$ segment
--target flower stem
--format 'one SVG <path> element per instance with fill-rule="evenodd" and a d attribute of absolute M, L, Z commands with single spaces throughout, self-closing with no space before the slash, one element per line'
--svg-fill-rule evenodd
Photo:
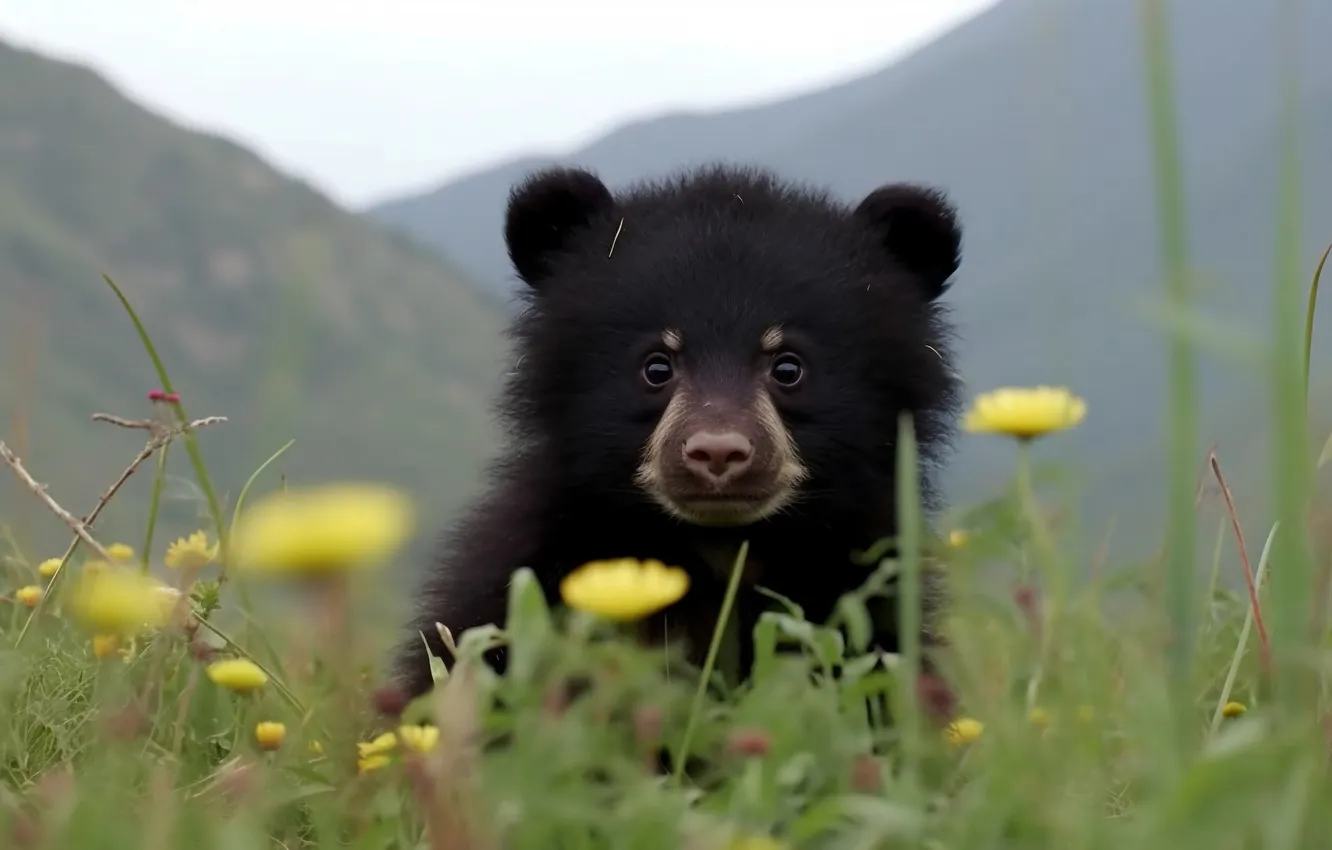
<path fill-rule="evenodd" d="M 1052 537 L 1036 498 L 1031 469 L 1030 440 L 1023 439 L 1018 441 L 1018 456 L 1016 474 L 1018 493 L 1022 511 L 1027 520 L 1029 536 L 1037 551 L 1037 568 L 1044 578 L 1043 583 L 1048 590 L 1039 595 L 1041 624 L 1036 668 L 1029 682 L 1026 697 L 1029 708 L 1034 707 L 1039 687 L 1052 645 L 1053 626 L 1057 607 L 1063 603 L 1065 590 L 1063 577 L 1057 566 Z M 1023 582 L 1028 583 L 1029 574 L 1024 566 Z"/>
<path fill-rule="evenodd" d="M 749 546 L 747 539 L 739 548 L 715 627 L 698 685 L 695 692 L 685 730 L 672 770 L 672 782 L 677 785 L 681 782 L 685 765 L 705 699 L 706 692 L 727 627 L 730 613 L 733 607 Z"/>

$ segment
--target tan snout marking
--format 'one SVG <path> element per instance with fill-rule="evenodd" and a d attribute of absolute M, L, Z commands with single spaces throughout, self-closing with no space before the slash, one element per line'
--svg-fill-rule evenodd
<path fill-rule="evenodd" d="M 808 472 L 800 459 L 798 449 L 766 389 L 759 387 L 756 392 L 750 412 L 764 439 L 770 443 L 777 462 L 775 493 L 746 520 L 754 523 L 787 508 L 797 498 L 797 486 L 807 478 Z M 663 468 L 668 452 L 681 444 L 685 436 L 682 432 L 690 415 L 690 400 L 685 386 L 676 390 L 644 447 L 635 475 L 635 483 L 671 516 L 686 522 L 697 522 L 670 499 L 663 484 Z"/>
<path fill-rule="evenodd" d="M 760 428 L 773 443 L 773 450 L 780 463 L 777 476 L 780 493 L 777 504 L 766 506 L 765 516 L 787 507 L 796 495 L 796 487 L 808 477 L 808 471 L 799 457 L 798 446 L 786 427 L 767 390 L 761 387 L 756 392 L 753 410 Z"/>
<path fill-rule="evenodd" d="M 647 492 L 662 506 L 674 514 L 674 510 L 664 495 L 660 480 L 661 461 L 668 446 L 672 443 L 674 435 L 680 430 L 687 413 L 687 393 L 684 387 L 680 387 L 674 393 L 643 449 L 641 460 L 635 475 L 635 483 Z"/>

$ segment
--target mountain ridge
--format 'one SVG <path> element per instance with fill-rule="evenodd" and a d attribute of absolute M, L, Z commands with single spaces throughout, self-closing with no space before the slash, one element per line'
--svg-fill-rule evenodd
<path fill-rule="evenodd" d="M 31 471 L 76 513 L 115 477 L 142 444 L 88 418 L 95 410 L 133 417 L 150 414 L 144 393 L 159 382 L 134 330 L 100 275 L 115 279 L 140 314 L 191 413 L 227 415 L 230 421 L 200 434 L 201 447 L 224 498 L 232 499 L 250 472 L 290 437 L 297 441 L 259 486 L 270 488 L 283 473 L 293 481 L 333 478 L 382 478 L 405 487 L 433 514 L 448 515 L 467 498 L 496 440 L 490 408 L 503 351 L 501 310 L 450 263 L 414 241 L 339 205 L 307 181 L 287 174 L 225 134 L 185 126 L 143 106 L 90 66 L 56 60 L 0 39 L 0 304 L 0 337 L 14 341 L 12 376 L 0 386 L 0 410 L 7 431 L 28 435 L 19 446 Z M 182 533 L 200 525 L 198 493 L 179 449 L 167 465 L 174 478 L 163 533 Z M 138 476 L 106 513 L 105 532 L 132 540 L 141 533 L 149 476 Z M 0 487 L 0 519 L 20 515 L 34 539 L 47 544 L 65 531 L 26 505 L 32 496 L 6 484 Z"/>

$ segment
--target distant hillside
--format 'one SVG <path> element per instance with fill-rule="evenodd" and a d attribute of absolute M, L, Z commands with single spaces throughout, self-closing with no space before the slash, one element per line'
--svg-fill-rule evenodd
<path fill-rule="evenodd" d="M 1064 457 L 1077 457 L 1096 482 L 1086 499 L 1097 539 L 1109 517 L 1150 519 L 1159 513 L 1165 361 L 1158 328 L 1145 319 L 1143 299 L 1159 292 L 1160 266 L 1138 3 L 1103 0 L 1005 0 L 914 54 L 864 78 L 807 95 L 730 112 L 666 116 L 625 127 L 580 150 L 504 164 L 427 192 L 380 205 L 370 214 L 443 251 L 490 288 L 511 291 L 499 226 L 508 185 L 529 168 L 552 160 L 593 166 L 613 185 L 707 159 L 754 161 L 829 186 L 851 200 L 888 179 L 925 180 L 947 187 L 960 206 L 966 226 L 963 267 L 951 296 L 964 331 L 963 370 L 974 388 L 1041 381 L 1067 382 L 1088 396 L 1092 414 L 1085 428 L 1056 444 Z M 1174 0 L 1169 4 L 1187 183 L 1191 254 L 1203 277 L 1203 299 L 1211 313 L 1265 335 L 1274 249 L 1278 144 L 1278 13 L 1284 6 L 1265 0 Z M 1332 235 L 1332 66 L 1323 43 L 1332 26 L 1332 3 L 1304 3 L 1299 33 L 1304 239 L 1300 265 L 1307 277 L 1321 248 Z M 1209 355 L 1202 382 L 1208 407 L 1203 440 L 1217 439 L 1240 479 L 1261 469 L 1265 431 L 1263 381 L 1256 371 Z M 985 491 L 1010 464 L 1009 447 L 992 440 L 969 440 L 952 466 L 952 493 L 963 499 Z M 1321 342 L 1316 351 L 1324 375 L 1332 365 Z M 1245 493 L 1246 505 L 1266 498 L 1264 487 Z"/>
<path fill-rule="evenodd" d="M 455 508 L 475 484 L 478 462 L 494 445 L 488 402 L 500 365 L 500 316 L 492 303 L 436 256 L 341 208 L 228 140 L 180 128 L 130 102 L 96 73 L 0 43 L 0 435 L 26 455 L 34 473 L 73 510 L 84 512 L 142 445 L 141 435 L 88 421 L 94 410 L 136 416 L 149 414 L 145 393 L 159 383 L 131 323 L 100 276 L 105 271 L 123 287 L 149 329 L 192 415 L 227 414 L 231 421 L 200 437 L 218 486 L 232 500 L 250 472 L 290 437 L 298 439 L 267 481 L 361 477 L 388 478 L 412 489 L 440 512 Z M 20 524 L 19 533 L 49 546 L 55 532 L 51 522 L 0 469 L 0 523 Z M 126 504 L 103 523 L 108 536 L 138 544 L 142 518 Z M 172 499 L 168 532 L 197 524 L 195 501 Z M 150 473 L 145 471 L 126 495 L 142 509 Z M 172 455 L 171 470 L 190 478 L 184 451 Z"/>

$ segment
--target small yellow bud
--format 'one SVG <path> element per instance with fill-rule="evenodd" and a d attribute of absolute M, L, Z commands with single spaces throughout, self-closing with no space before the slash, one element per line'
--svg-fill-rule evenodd
<path fill-rule="evenodd" d="M 260 748 L 266 751 L 272 751 L 278 749 L 282 744 L 287 730 L 283 723 L 266 721 L 257 723 L 255 729 L 255 737 Z"/>
<path fill-rule="evenodd" d="M 92 639 L 92 648 L 95 658 L 102 659 L 116 651 L 119 645 L 119 637 L 114 634 L 97 634 Z"/>
<path fill-rule="evenodd" d="M 38 572 L 41 577 L 46 578 L 50 578 L 54 576 L 58 570 L 62 561 L 60 558 L 50 558 L 41 562 L 38 567 Z"/>
<path fill-rule="evenodd" d="M 126 544 L 122 543 L 113 543 L 106 547 L 107 554 L 115 561 L 123 563 L 133 561 L 135 557 L 133 548 Z"/>
<path fill-rule="evenodd" d="M 250 692 L 262 687 L 268 682 L 268 676 L 260 667 L 251 661 L 237 658 L 215 662 L 207 667 L 207 674 L 212 681 L 221 686 L 235 692 Z"/>
<path fill-rule="evenodd" d="M 44 592 L 42 588 L 36 585 L 29 585 L 15 590 L 15 598 L 22 604 L 30 608 L 35 608 L 44 596 Z"/>
<path fill-rule="evenodd" d="M 980 721 L 970 718 L 960 718 L 947 726 L 945 730 L 945 736 L 950 743 L 957 744 L 964 744 L 973 742 L 978 739 L 983 731 L 983 725 Z"/>
<path fill-rule="evenodd" d="M 1223 706 L 1222 713 L 1224 717 L 1231 718 L 1239 717 L 1247 712 L 1247 708 L 1243 703 L 1235 701 L 1229 701 Z"/>

